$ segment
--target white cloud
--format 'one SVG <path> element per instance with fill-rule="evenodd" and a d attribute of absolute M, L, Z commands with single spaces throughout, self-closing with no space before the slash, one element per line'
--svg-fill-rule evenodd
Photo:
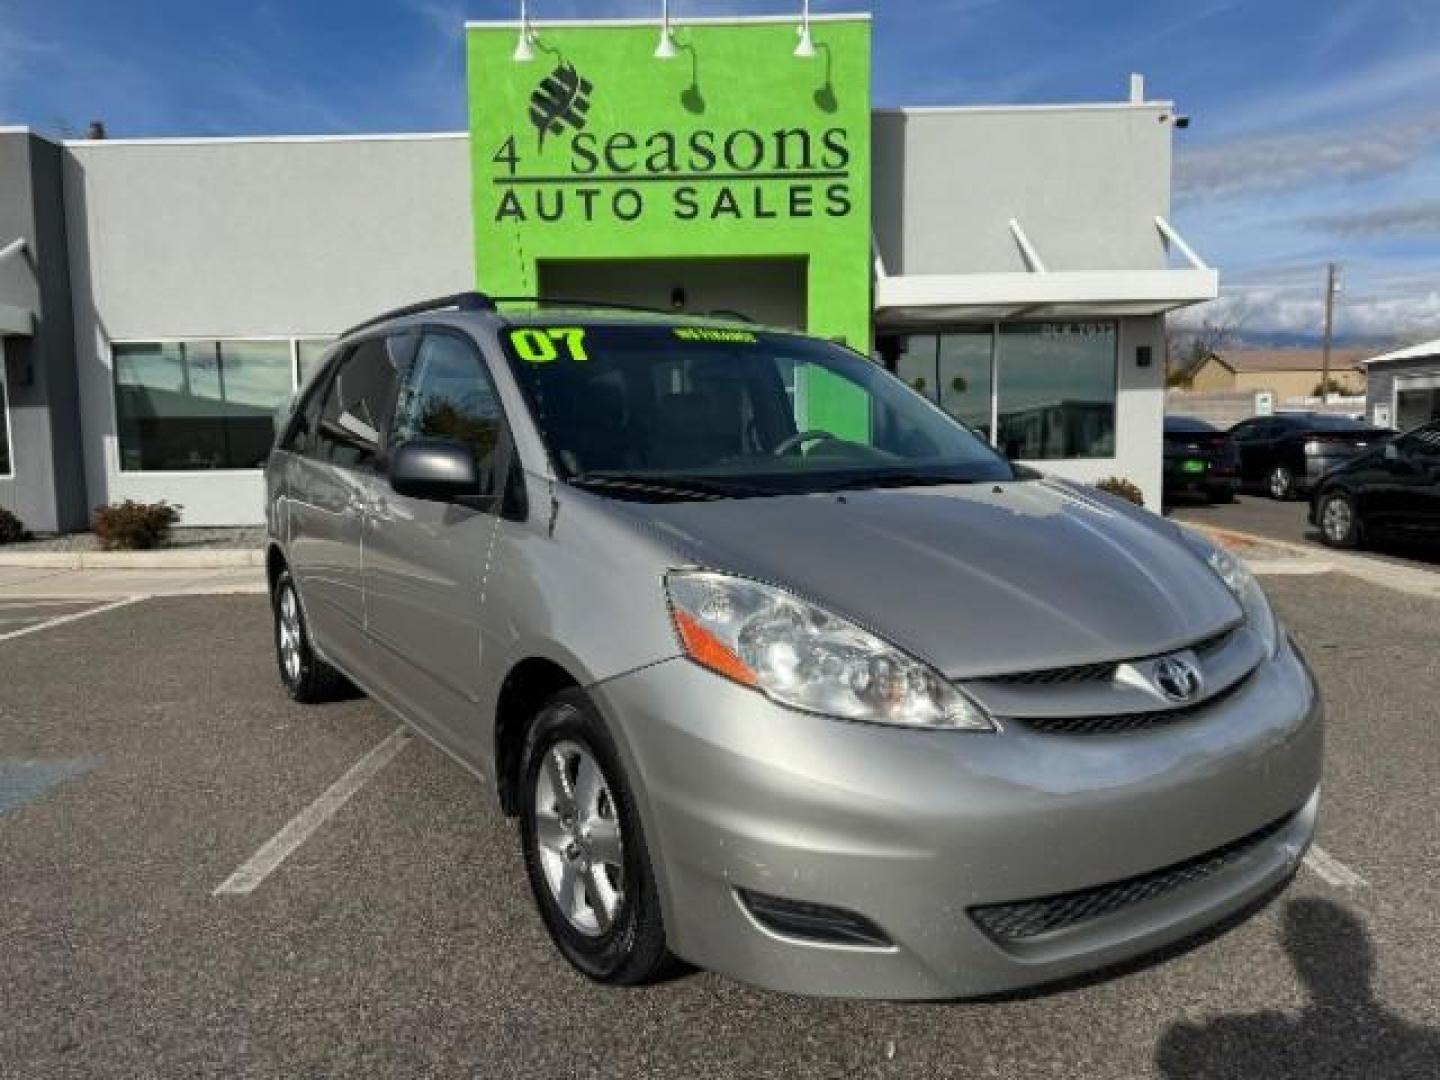
<path fill-rule="evenodd" d="M 1355 182 L 1406 169 L 1440 144 L 1440 109 L 1401 119 L 1380 120 L 1345 130 L 1284 136 L 1248 137 L 1183 149 L 1176 156 L 1174 186 L 1177 199 L 1195 201 L 1222 199 L 1244 194 L 1286 192 L 1327 182 Z"/>
<path fill-rule="evenodd" d="M 1426 200 L 1418 202 L 1397 204 L 1362 210 L 1319 215 L 1303 218 L 1298 222 L 1304 227 L 1344 238 L 1367 239 L 1394 237 L 1440 236 L 1440 200 Z"/>
<path fill-rule="evenodd" d="M 1323 326 L 1323 270 L 1316 268 L 1312 287 L 1303 289 L 1297 286 L 1243 285 L 1227 287 L 1218 300 L 1176 313 L 1171 320 L 1179 327 L 1196 327 L 1206 323 L 1237 326 L 1241 332 L 1284 331 L 1319 336 Z M 1363 292 L 1341 293 L 1335 313 L 1335 333 L 1374 339 L 1406 339 L 1440 335 L 1440 287 L 1432 277 L 1422 277 L 1387 288 L 1370 285 Z"/>

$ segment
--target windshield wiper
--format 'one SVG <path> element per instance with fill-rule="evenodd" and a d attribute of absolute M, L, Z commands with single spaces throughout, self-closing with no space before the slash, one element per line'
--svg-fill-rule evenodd
<path fill-rule="evenodd" d="M 686 476 L 676 476 L 639 473 L 583 472 L 568 479 L 574 485 L 604 490 L 627 491 L 664 497 L 691 498 L 713 500 L 773 495 L 773 491 L 759 487 Z"/>
<path fill-rule="evenodd" d="M 827 486 L 827 490 L 854 490 L 872 488 L 959 485 L 978 483 L 973 479 L 919 472 L 888 472 L 869 473 L 844 479 L 833 485 Z"/>

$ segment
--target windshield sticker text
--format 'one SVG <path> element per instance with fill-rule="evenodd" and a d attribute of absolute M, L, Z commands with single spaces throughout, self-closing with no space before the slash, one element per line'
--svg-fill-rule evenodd
<path fill-rule="evenodd" d="M 541 364 L 563 359 L 578 362 L 588 361 L 589 357 L 585 345 L 585 329 L 576 327 L 553 327 L 549 328 L 524 328 L 511 330 L 510 341 L 518 356 L 527 363 Z"/>
<path fill-rule="evenodd" d="M 686 327 L 674 329 L 675 337 L 685 341 L 754 344 L 758 343 L 758 337 L 751 331 Z"/>

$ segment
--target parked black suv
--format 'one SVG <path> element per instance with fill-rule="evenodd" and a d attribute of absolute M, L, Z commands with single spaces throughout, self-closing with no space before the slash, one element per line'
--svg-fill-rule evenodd
<path fill-rule="evenodd" d="M 1254 418 L 1242 422 L 1229 429 L 1241 456 L 1241 477 L 1244 487 L 1259 487 L 1276 500 L 1287 500 L 1312 490 L 1324 474 L 1348 461 L 1356 455 L 1391 438 L 1395 433 L 1349 417 L 1309 412 L 1294 412 Z"/>
<path fill-rule="evenodd" d="M 1312 499 L 1308 520 L 1320 529 L 1324 541 L 1334 547 L 1354 547 L 1381 536 L 1440 543 L 1440 420 L 1416 429 L 1358 457 L 1324 477 Z"/>

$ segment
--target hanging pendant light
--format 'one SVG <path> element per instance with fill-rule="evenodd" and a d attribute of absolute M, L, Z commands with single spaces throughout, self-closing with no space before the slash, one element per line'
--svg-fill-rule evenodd
<path fill-rule="evenodd" d="M 534 60 L 533 35 L 528 20 L 526 0 L 521 0 L 520 30 L 516 46 L 511 59 L 516 62 L 527 63 Z"/>
<path fill-rule="evenodd" d="M 669 19 L 668 6 L 668 0 L 662 0 L 662 21 L 660 35 L 654 54 L 655 58 L 663 60 L 674 59 L 678 54 L 678 48 L 672 33 Z"/>
<path fill-rule="evenodd" d="M 793 55 L 799 58 L 806 59 L 813 58 L 816 54 L 816 49 L 811 32 L 809 0 L 804 0 L 802 12 L 802 21 L 798 31 L 799 39 L 794 51 Z"/>

